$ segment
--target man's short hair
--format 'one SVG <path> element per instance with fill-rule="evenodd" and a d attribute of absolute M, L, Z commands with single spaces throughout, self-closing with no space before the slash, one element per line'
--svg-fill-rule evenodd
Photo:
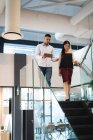
<path fill-rule="evenodd" d="M 45 34 L 45 37 L 50 37 L 51 39 L 51 35 L 49 34 Z"/>

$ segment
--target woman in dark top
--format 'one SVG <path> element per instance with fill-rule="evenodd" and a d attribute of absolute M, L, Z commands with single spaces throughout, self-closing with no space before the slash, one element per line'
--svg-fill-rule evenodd
<path fill-rule="evenodd" d="M 70 95 L 69 96 L 70 92 L 70 89 L 71 81 L 73 70 L 73 63 L 78 65 L 80 63 L 77 61 L 75 61 L 71 47 L 70 42 L 68 41 L 64 41 L 62 50 L 59 62 L 59 75 L 62 76 L 63 81 L 63 85 L 66 97 L 66 101 L 69 101 Z"/>

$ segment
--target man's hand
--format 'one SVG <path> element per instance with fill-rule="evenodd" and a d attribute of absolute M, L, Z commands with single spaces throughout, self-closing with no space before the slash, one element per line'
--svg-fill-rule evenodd
<path fill-rule="evenodd" d="M 55 62 L 59 61 L 59 58 L 52 58 L 52 61 Z"/>
<path fill-rule="evenodd" d="M 55 58 L 56 63 L 58 60 L 59 62 L 59 58 Z"/>
<path fill-rule="evenodd" d="M 46 54 L 43 54 L 42 58 L 45 59 L 46 58 Z"/>

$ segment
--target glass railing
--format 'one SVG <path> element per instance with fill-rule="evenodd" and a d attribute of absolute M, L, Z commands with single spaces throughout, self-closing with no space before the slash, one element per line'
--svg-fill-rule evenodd
<path fill-rule="evenodd" d="M 72 86 L 70 92 L 70 101 L 82 101 L 93 100 L 93 96 L 92 83 L 88 82 L 90 83 L 85 83 L 81 85 Z M 58 101 L 65 101 L 65 96 L 64 89 L 60 88 L 53 88 L 54 95 L 55 95 Z"/>
<path fill-rule="evenodd" d="M 23 136 L 24 138 L 25 136 L 25 140 L 27 140 L 27 134 L 30 135 L 29 132 L 28 134 L 30 128 L 28 129 L 26 125 L 27 124 L 27 118 L 25 121 L 24 118 L 23 112 L 28 110 L 32 112 L 33 111 L 34 116 L 32 120 L 31 119 L 31 123 L 34 129 L 34 140 L 65 140 L 72 139 L 72 138 L 76 140 L 78 139 L 73 130 L 65 115 L 65 114 L 59 104 L 55 95 L 53 88 L 48 86 L 48 84 L 45 78 L 39 68 L 35 59 L 32 58 L 30 65 L 28 65 L 22 68 L 20 72 L 20 89 L 21 87 L 20 94 L 21 95 L 20 98 L 21 103 L 22 117 L 23 123 L 21 127 L 22 128 L 21 133 L 22 131 L 22 140 L 24 140 Z M 24 123 L 25 125 L 23 125 Z"/>
<path fill-rule="evenodd" d="M 83 96 L 83 100 L 93 100 L 93 79 L 92 72 L 90 72 L 90 71 L 87 67 L 86 69 L 84 65 L 82 66 L 84 66 L 82 70 L 82 68 L 80 69 L 81 77 L 81 92 Z M 84 70 L 84 68 L 85 68 L 85 69 Z M 92 71 L 92 70 L 91 69 L 91 71 Z"/>
<path fill-rule="evenodd" d="M 34 140 L 63 140 L 72 139 L 72 138 L 76 140 L 78 139 L 75 134 L 65 115 L 65 114 L 59 104 L 59 101 L 65 101 L 65 94 L 63 88 L 62 77 L 59 77 L 58 72 L 58 63 L 53 63 L 53 72 L 51 82 L 51 87 L 49 87 L 45 77 L 43 75 L 39 68 L 37 63 L 33 56 L 27 56 L 27 65 L 20 70 L 20 88 L 21 88 L 20 92 L 20 96 L 22 115 L 22 123 L 23 121 L 21 128 L 22 136 L 21 140 L 27 140 L 27 136 L 31 137 L 29 131 L 30 129 L 27 127 L 29 115 L 32 116 L 30 121 L 31 125 L 30 127 L 32 128 L 34 135 L 33 134 Z M 85 52 L 86 56 L 83 61 L 83 59 L 81 67 L 78 67 L 74 66 L 72 79 L 70 95 L 70 101 L 93 100 L 93 94 L 92 96 L 93 91 L 92 72 L 92 53 L 91 46 L 88 50 L 87 48 Z"/>
<path fill-rule="evenodd" d="M 92 76 L 92 70 L 87 67 L 83 62 L 80 68 L 84 71 L 85 71 L 85 72 L 88 76 L 92 78 L 93 74 Z"/>
<path fill-rule="evenodd" d="M 39 120 L 39 124 L 41 124 L 41 136 L 36 133 L 37 131 L 37 129 L 35 129 L 36 140 L 37 139 L 39 138 L 37 137 L 41 137 L 41 139 L 42 140 L 49 140 L 47 139 L 56 140 L 66 140 L 72 138 L 76 138 L 75 134 L 72 128 L 71 127 L 71 126 L 67 120 L 67 119 L 64 112 L 63 113 L 62 109 L 59 104 L 53 92 L 52 88 L 49 87 L 47 82 L 43 75 L 42 74 L 42 73 L 38 67 L 38 66 L 35 60 L 34 59 L 35 69 L 38 69 L 40 77 L 41 82 L 40 87 L 40 92 L 39 92 L 36 94 L 34 94 L 35 108 L 33 109 L 37 110 L 35 115 L 37 119 L 37 115 Z M 39 98 L 41 95 L 42 99 L 40 102 L 41 106 L 39 106 Z M 34 82 L 36 83 L 37 81 L 35 77 L 36 82 L 35 80 Z M 37 123 L 36 124 L 37 126 Z"/>
<path fill-rule="evenodd" d="M 91 83 L 92 79 L 92 73 L 90 72 L 89 74 L 89 70 L 83 65 L 84 66 L 80 69 L 81 81 L 81 85 L 88 83 Z"/>
<path fill-rule="evenodd" d="M 13 117 L 12 114 L 13 116 L 12 109 L 13 94 L 13 87 L 0 87 L 0 140 L 12 140 L 13 135 L 12 131 L 13 133 L 13 129 L 12 125 L 13 127 L 13 123 L 12 119 Z"/>
<path fill-rule="evenodd" d="M 84 67 L 84 68 L 88 73 L 92 74 L 93 77 L 93 43 L 92 43 L 87 47 L 86 52 L 83 53 L 83 57 L 81 61 L 82 67 Z"/>
<path fill-rule="evenodd" d="M 81 61 L 82 63 L 81 64 L 80 73 L 81 81 L 80 79 L 81 83 L 80 81 L 81 85 L 81 91 L 84 96 L 84 100 L 93 100 L 93 94 L 92 96 L 93 92 L 93 43 L 91 43 L 91 44 L 87 49 L 85 53 L 84 57 Z"/>

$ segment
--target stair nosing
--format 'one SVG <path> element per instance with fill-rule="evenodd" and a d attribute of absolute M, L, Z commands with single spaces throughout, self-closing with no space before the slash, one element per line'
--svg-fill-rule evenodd
<path fill-rule="evenodd" d="M 87 110 L 87 109 L 83 107 L 81 108 L 61 108 L 64 110 Z"/>
<path fill-rule="evenodd" d="M 72 127 L 75 127 L 73 128 L 78 127 L 84 128 L 82 127 L 88 126 L 85 128 L 89 127 L 93 127 L 93 124 L 88 124 L 90 125 L 86 124 L 81 124 L 77 125 L 72 125 Z"/>
<path fill-rule="evenodd" d="M 85 115 L 87 116 L 83 116 L 79 115 L 81 116 L 68 116 L 68 118 L 81 118 L 79 117 L 84 118 L 89 118 L 87 117 L 93 118 L 93 116 L 87 115 L 89 116 Z"/>

